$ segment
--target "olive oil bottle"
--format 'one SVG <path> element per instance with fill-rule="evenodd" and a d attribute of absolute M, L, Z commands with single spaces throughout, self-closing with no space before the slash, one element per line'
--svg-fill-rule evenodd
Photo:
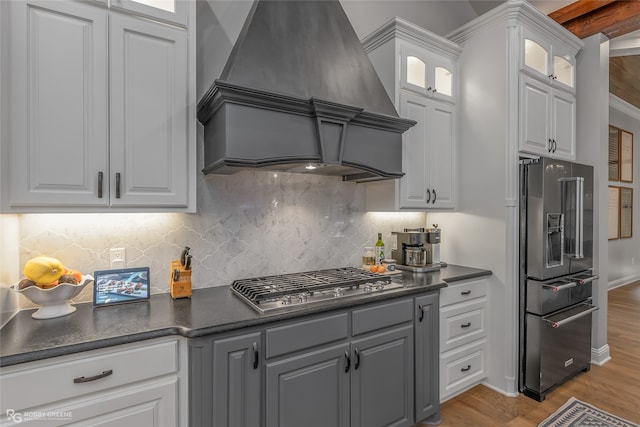
<path fill-rule="evenodd" d="M 378 239 L 376 243 L 375 244 L 375 252 L 376 250 L 375 259 L 375 265 L 381 265 L 383 260 L 385 259 L 385 246 L 383 241 L 382 240 L 382 233 L 378 233 Z"/>

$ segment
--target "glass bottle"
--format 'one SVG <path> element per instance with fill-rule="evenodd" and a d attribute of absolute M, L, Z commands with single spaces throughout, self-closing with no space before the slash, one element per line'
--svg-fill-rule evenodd
<path fill-rule="evenodd" d="M 376 253 L 375 258 L 375 265 L 381 265 L 383 260 L 385 259 L 385 246 L 383 241 L 382 240 L 382 233 L 378 233 L 378 239 L 376 243 L 375 244 Z"/>

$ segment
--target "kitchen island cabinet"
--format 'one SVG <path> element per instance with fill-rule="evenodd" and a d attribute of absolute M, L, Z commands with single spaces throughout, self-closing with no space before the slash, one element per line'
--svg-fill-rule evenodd
<path fill-rule="evenodd" d="M 149 342 L 121 346 L 22 364 L 2 369 L 1 393 L 2 397 L 0 422 L 3 426 L 16 425 L 61 425 L 80 423 L 84 425 L 132 425 L 162 427 L 171 427 L 185 424 L 186 418 L 180 415 L 180 399 L 186 396 L 186 376 L 180 366 L 181 348 L 185 349 L 184 339 L 166 338 Z"/>
<path fill-rule="evenodd" d="M 3 147 L 2 181 L 7 188 L 0 203 L 3 212 L 99 212 L 147 210 L 195 211 L 195 126 L 188 123 L 195 123 L 195 58 L 193 53 L 195 40 L 195 6 L 190 2 L 180 2 L 178 11 L 189 18 L 186 28 L 136 17 L 120 7 L 113 9 L 99 2 L 20 0 L 2 6 L 10 10 L 11 25 L 2 29 L 4 35 L 11 37 L 10 61 L 11 67 L 10 80 L 11 92 L 9 130 L 9 144 Z"/>
<path fill-rule="evenodd" d="M 367 183 L 367 210 L 372 211 L 403 211 L 453 209 L 457 206 L 457 115 L 456 108 L 458 85 L 457 62 L 461 49 L 458 45 L 406 21 L 396 17 L 364 39 L 363 44 L 385 88 L 401 117 L 413 119 L 418 123 L 403 134 L 402 153 L 402 169 L 405 175 L 398 180 Z"/>

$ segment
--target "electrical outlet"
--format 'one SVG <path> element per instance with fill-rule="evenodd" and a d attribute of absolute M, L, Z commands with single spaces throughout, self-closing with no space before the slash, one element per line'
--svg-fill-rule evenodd
<path fill-rule="evenodd" d="M 125 248 L 110 248 L 110 264 L 111 268 L 125 268 Z"/>

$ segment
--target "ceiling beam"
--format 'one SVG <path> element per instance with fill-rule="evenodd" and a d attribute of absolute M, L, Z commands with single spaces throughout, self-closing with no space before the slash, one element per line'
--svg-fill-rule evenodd
<path fill-rule="evenodd" d="M 632 0 L 579 0 L 548 15 L 578 37 L 583 38 L 601 32 L 610 39 L 640 29 L 640 1 Z"/>

